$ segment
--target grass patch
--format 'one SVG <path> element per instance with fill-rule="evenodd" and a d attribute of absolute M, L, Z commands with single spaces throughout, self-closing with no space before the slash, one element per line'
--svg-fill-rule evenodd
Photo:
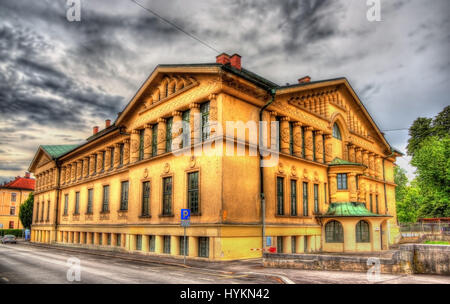
<path fill-rule="evenodd" d="M 446 241 L 425 241 L 424 244 L 430 244 L 445 245 L 450 245 L 450 242 Z"/>

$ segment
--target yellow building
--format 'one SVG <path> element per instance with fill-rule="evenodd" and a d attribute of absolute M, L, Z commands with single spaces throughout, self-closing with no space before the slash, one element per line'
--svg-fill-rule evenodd
<path fill-rule="evenodd" d="M 185 246 L 188 257 L 194 259 L 226 260 L 261 257 L 263 242 L 281 252 L 358 251 L 376 251 L 389 248 L 397 232 L 393 171 L 395 158 L 400 154 L 391 148 L 345 78 L 311 82 L 309 77 L 300 78 L 297 85 L 279 86 L 241 67 L 241 56 L 221 54 L 213 64 L 158 65 L 112 125 L 108 119 L 104 130 L 94 127 L 94 133 L 83 145 L 40 146 L 29 168 L 37 178 L 32 238 L 34 242 L 52 242 L 110 250 L 136 251 L 144 254 L 182 257 Z M 180 210 L 187 208 L 191 210 L 190 226 L 187 230 L 188 241 L 184 247 Z"/>
<path fill-rule="evenodd" d="M 23 226 L 19 218 L 19 212 L 21 204 L 26 200 L 31 192 L 33 192 L 35 185 L 35 180 L 30 177 L 30 173 L 26 172 L 24 177 L 17 176 L 14 180 L 4 184 L 5 185 L 0 185 L 0 229 L 23 229 Z"/>

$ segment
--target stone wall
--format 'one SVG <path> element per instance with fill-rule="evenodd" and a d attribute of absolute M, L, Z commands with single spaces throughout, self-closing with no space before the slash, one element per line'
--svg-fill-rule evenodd
<path fill-rule="evenodd" d="M 278 253 L 274 254 L 268 253 L 264 253 L 264 267 L 294 268 L 308 270 L 328 270 L 345 271 L 366 272 L 377 263 L 379 263 L 381 273 L 388 273 L 392 274 L 399 273 L 421 273 L 449 275 L 450 246 L 440 245 L 411 244 L 400 246 L 400 250 L 395 251 L 391 258 L 385 258 L 371 257 L 367 255 L 363 256 L 350 255 L 304 254 L 288 254 Z"/>
<path fill-rule="evenodd" d="M 446 275 L 450 275 L 450 246 L 446 245 L 438 245 L 418 244 L 414 244 L 414 260 L 413 264 L 415 273 L 438 274 Z"/>

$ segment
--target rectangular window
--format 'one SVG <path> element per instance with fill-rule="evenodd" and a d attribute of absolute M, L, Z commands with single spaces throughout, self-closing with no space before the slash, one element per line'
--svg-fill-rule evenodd
<path fill-rule="evenodd" d="M 308 252 L 308 236 L 304 236 L 304 252 Z"/>
<path fill-rule="evenodd" d="M 119 149 L 119 164 L 120 166 L 123 165 L 124 161 L 124 144 L 120 144 Z"/>
<path fill-rule="evenodd" d="M 296 216 L 297 214 L 297 181 L 295 180 L 291 180 L 291 214 L 292 216 Z"/>
<path fill-rule="evenodd" d="M 116 246 L 121 247 L 121 234 L 116 234 Z"/>
<path fill-rule="evenodd" d="M 102 212 L 106 212 L 109 211 L 109 185 L 105 185 L 104 187 L 103 185 L 103 197 L 102 208 Z"/>
<path fill-rule="evenodd" d="M 46 220 L 49 221 L 50 219 L 50 201 L 48 201 L 47 213 Z"/>
<path fill-rule="evenodd" d="M 142 235 L 136 235 L 136 250 L 142 250 Z"/>
<path fill-rule="evenodd" d="M 103 237 L 102 233 L 98 233 L 99 241 L 99 245 L 102 245 L 103 241 Z"/>
<path fill-rule="evenodd" d="M 114 148 L 110 148 L 110 169 L 113 169 L 114 167 L 114 158 L 115 148 L 113 147 Z"/>
<path fill-rule="evenodd" d="M 373 212 L 373 201 L 372 194 L 369 195 L 370 203 L 370 212 Z"/>
<path fill-rule="evenodd" d="M 157 136 L 158 130 L 158 124 L 154 124 L 153 126 L 152 137 L 152 156 L 156 156 L 157 154 L 157 142 L 158 134 Z"/>
<path fill-rule="evenodd" d="M 202 136 L 202 140 L 205 140 L 209 138 L 210 136 L 209 114 L 210 107 L 210 103 L 208 102 L 201 104 L 200 108 L 201 118 L 201 126 Z"/>
<path fill-rule="evenodd" d="M 44 214 L 45 204 L 46 203 L 42 202 L 41 215 L 41 222 L 42 222 L 44 218 Z"/>
<path fill-rule="evenodd" d="M 144 158 L 144 139 L 145 129 L 140 129 L 139 132 L 139 160 L 143 160 Z"/>
<path fill-rule="evenodd" d="M 309 212 L 308 207 L 308 184 L 307 182 L 303 182 L 303 216 L 308 216 Z"/>
<path fill-rule="evenodd" d="M 196 214 L 200 213 L 199 212 L 199 191 L 198 172 L 191 172 L 193 173 L 188 173 L 188 207 L 191 211 L 191 213 Z"/>
<path fill-rule="evenodd" d="M 14 229 L 14 221 L 9 221 L 9 229 Z"/>
<path fill-rule="evenodd" d="M 102 171 L 104 171 L 105 167 L 105 161 L 106 151 L 102 151 Z"/>
<path fill-rule="evenodd" d="M 208 258 L 209 256 L 209 237 L 199 237 L 198 240 L 198 256 L 201 257 Z"/>
<path fill-rule="evenodd" d="M 375 198 L 376 213 L 379 214 L 379 206 L 378 199 L 378 195 L 376 195 Z"/>
<path fill-rule="evenodd" d="M 68 202 L 69 198 L 68 194 L 65 194 L 64 209 L 64 215 L 68 215 Z"/>
<path fill-rule="evenodd" d="M 283 238 L 282 236 L 278 236 L 277 239 L 277 253 L 283 253 Z"/>
<path fill-rule="evenodd" d="M 79 213 L 79 204 L 80 192 L 76 192 L 75 195 L 75 205 L 74 214 L 78 215 Z"/>
<path fill-rule="evenodd" d="M 319 196 L 319 189 L 318 191 L 319 186 L 318 184 L 314 184 L 314 212 L 317 214 L 319 211 L 319 199 L 318 194 Z"/>
<path fill-rule="evenodd" d="M 110 246 L 111 244 L 111 233 L 107 233 L 107 245 Z"/>
<path fill-rule="evenodd" d="M 93 212 L 93 189 L 88 189 L 88 193 L 87 206 L 87 213 L 90 214 Z"/>
<path fill-rule="evenodd" d="M 186 254 L 186 255 L 187 257 L 189 253 L 188 252 L 189 248 L 188 244 L 189 244 L 188 240 L 188 236 L 187 235 L 185 239 L 184 236 L 180 236 L 179 240 L 180 244 L 179 245 L 180 251 L 180 255 L 182 255 Z M 186 249 L 186 253 L 185 252 Z"/>
<path fill-rule="evenodd" d="M 166 235 L 167 236 L 163 236 L 163 253 L 170 254 L 171 252 L 171 237 Z"/>
<path fill-rule="evenodd" d="M 171 152 L 172 150 L 172 134 L 173 118 L 171 117 L 166 120 L 166 144 L 165 151 L 167 152 Z"/>
<path fill-rule="evenodd" d="M 98 159 L 98 155 L 97 152 L 94 156 L 94 169 L 93 167 L 94 174 L 98 171 L 96 171 L 97 169 L 97 163 Z"/>
<path fill-rule="evenodd" d="M 155 252 L 155 241 L 156 237 L 154 235 L 150 235 L 149 238 L 149 251 L 151 252 Z"/>
<path fill-rule="evenodd" d="M 291 236 L 291 251 L 292 253 L 296 253 L 296 236 Z"/>
<path fill-rule="evenodd" d="M 11 202 L 16 202 L 16 193 L 11 193 Z"/>
<path fill-rule="evenodd" d="M 346 190 L 348 189 L 347 184 L 347 174 L 345 173 L 338 173 L 337 176 L 337 189 L 340 190 Z"/>
<path fill-rule="evenodd" d="M 189 110 L 182 112 L 182 119 L 183 127 L 182 125 L 183 135 L 183 147 L 188 147 L 190 144 L 190 110 Z"/>
<path fill-rule="evenodd" d="M 120 206 L 120 210 L 126 210 L 128 209 L 129 183 L 128 181 L 123 181 L 125 182 L 121 182 L 121 197 Z"/>
<path fill-rule="evenodd" d="M 87 158 L 87 175 L 85 176 L 89 176 L 90 172 L 90 158 Z"/>
<path fill-rule="evenodd" d="M 35 222 L 38 222 L 39 220 L 39 203 L 37 203 L 36 208 L 36 215 Z M 65 214 L 66 216 L 66 213 Z"/>
<path fill-rule="evenodd" d="M 149 216 L 150 214 L 150 209 L 149 211 L 150 203 L 150 182 L 148 181 L 146 181 L 142 183 L 142 208 L 141 212 L 142 216 Z"/>
<path fill-rule="evenodd" d="M 293 155 L 293 149 L 294 145 L 293 140 L 293 122 L 289 122 L 289 150 L 291 155 Z"/>
<path fill-rule="evenodd" d="M 277 215 L 283 215 L 284 213 L 284 178 L 280 177 L 277 177 Z"/>
<path fill-rule="evenodd" d="M 10 215 L 15 215 L 15 206 L 11 206 L 10 209 Z"/>
<path fill-rule="evenodd" d="M 167 177 L 163 178 L 163 215 L 171 215 L 172 213 L 172 177 Z"/>
<path fill-rule="evenodd" d="M 327 183 L 324 183 L 324 203 L 327 204 Z"/>

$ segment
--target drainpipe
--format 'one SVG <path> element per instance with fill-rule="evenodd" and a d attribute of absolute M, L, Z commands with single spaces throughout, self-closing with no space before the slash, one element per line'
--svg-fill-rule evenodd
<path fill-rule="evenodd" d="M 385 171 L 385 159 L 392 157 L 394 154 L 393 150 L 392 152 L 391 150 L 391 154 L 385 157 L 383 157 L 382 162 L 383 173 L 384 189 L 385 207 L 386 212 L 388 211 L 387 202 L 386 184 Z"/>
<path fill-rule="evenodd" d="M 260 134 L 259 139 L 259 145 L 258 147 L 260 159 L 260 164 L 259 168 L 260 172 L 259 171 L 260 179 L 260 190 L 261 206 L 262 228 L 262 249 L 263 255 L 266 246 L 265 225 L 265 203 L 264 184 L 264 180 L 263 167 L 261 166 L 263 159 L 263 157 L 260 150 L 262 143 L 262 131 L 260 126 L 259 131 Z M 263 112 L 275 99 L 275 95 L 276 89 L 271 88 L 269 92 L 271 97 L 269 101 L 261 108 L 259 114 L 259 119 L 261 123 L 262 121 L 262 116 Z"/>
<path fill-rule="evenodd" d="M 388 209 L 387 204 L 387 196 L 386 187 L 385 168 L 385 160 L 388 158 L 392 157 L 394 154 L 394 153 L 391 149 L 391 154 L 385 157 L 383 157 L 382 162 L 383 174 L 383 178 L 384 184 L 383 182 L 384 190 L 385 208 L 387 214 Z M 389 247 L 390 237 L 390 228 L 389 221 L 387 221 L 387 243 Z"/>

